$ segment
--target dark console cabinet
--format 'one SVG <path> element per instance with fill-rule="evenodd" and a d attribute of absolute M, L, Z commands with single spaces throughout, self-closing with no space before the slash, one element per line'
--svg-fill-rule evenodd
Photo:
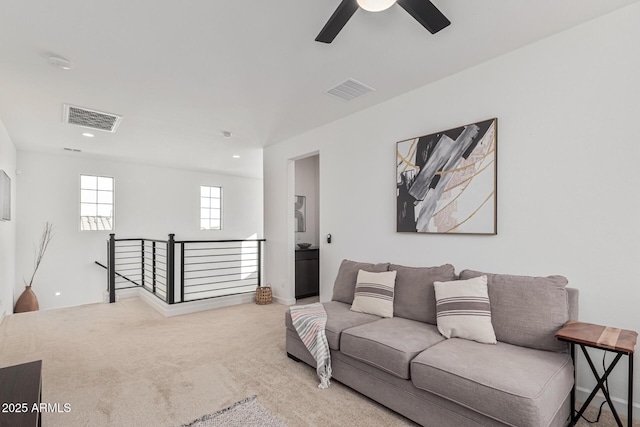
<path fill-rule="evenodd" d="M 295 299 L 319 295 L 319 248 L 310 248 L 308 249 L 299 249 L 295 251 Z"/>

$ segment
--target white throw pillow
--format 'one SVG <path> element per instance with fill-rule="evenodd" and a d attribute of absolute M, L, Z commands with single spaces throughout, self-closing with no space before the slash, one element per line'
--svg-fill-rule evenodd
<path fill-rule="evenodd" d="M 389 318 L 393 316 L 393 307 L 396 271 L 380 272 L 371 272 L 359 270 L 356 284 L 354 300 L 350 310 Z"/>
<path fill-rule="evenodd" d="M 445 338 L 462 338 L 488 344 L 497 344 L 496 337 L 491 321 L 491 314 L 487 283 L 487 276 L 480 276 L 470 279 L 445 282 L 434 282 L 436 301 L 437 325 L 439 331 Z"/>

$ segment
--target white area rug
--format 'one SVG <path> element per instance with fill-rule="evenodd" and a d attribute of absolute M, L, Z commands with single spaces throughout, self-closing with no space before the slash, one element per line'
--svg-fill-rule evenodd
<path fill-rule="evenodd" d="M 229 407 L 216 412 L 212 414 L 206 415 L 188 424 L 184 424 L 182 427 L 215 427 L 219 426 L 232 427 L 286 427 L 285 424 L 259 403 L 256 396 L 253 396 L 240 401 Z"/>

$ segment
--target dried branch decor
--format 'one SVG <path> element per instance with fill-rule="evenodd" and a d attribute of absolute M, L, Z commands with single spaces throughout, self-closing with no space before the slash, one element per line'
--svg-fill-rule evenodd
<path fill-rule="evenodd" d="M 52 223 L 46 222 L 37 248 L 34 248 L 35 256 L 34 266 L 34 270 L 30 280 L 27 284 L 25 279 L 25 286 L 31 287 L 36 273 L 45 254 L 49 244 L 53 236 L 53 231 L 54 227 Z"/>

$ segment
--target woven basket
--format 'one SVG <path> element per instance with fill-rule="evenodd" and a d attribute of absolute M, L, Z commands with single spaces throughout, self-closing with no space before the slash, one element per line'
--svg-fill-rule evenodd
<path fill-rule="evenodd" d="M 261 287 L 257 287 L 256 290 L 256 294 L 255 298 L 256 304 L 261 305 L 270 304 L 272 301 L 272 290 L 270 286 L 263 286 Z"/>

